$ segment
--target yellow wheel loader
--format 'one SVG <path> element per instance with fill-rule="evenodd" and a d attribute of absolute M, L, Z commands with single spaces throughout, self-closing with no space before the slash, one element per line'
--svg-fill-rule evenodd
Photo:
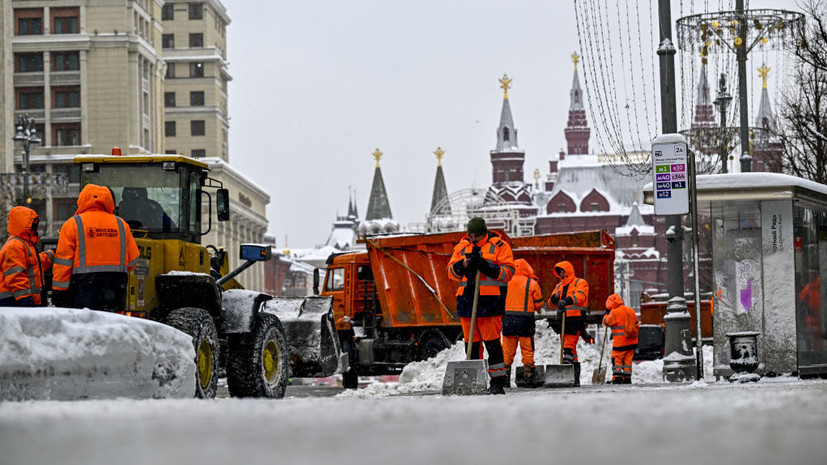
<path fill-rule="evenodd" d="M 189 157 L 173 155 L 149 155 L 133 156 L 81 155 L 73 160 L 80 168 L 80 188 L 90 183 L 109 187 L 115 200 L 116 214 L 129 223 L 140 252 L 139 265 L 129 275 L 126 315 L 160 321 L 192 336 L 196 359 L 196 397 L 215 398 L 219 371 L 225 367 L 229 391 L 232 396 L 282 398 L 290 376 L 323 377 L 347 370 L 347 355 L 342 354 L 336 332 L 331 299 L 326 297 L 278 298 L 256 291 L 244 290 L 234 277 L 256 262 L 270 260 L 270 245 L 243 244 L 239 253 L 243 263 L 237 270 L 229 271 L 227 252 L 219 247 L 201 244 L 201 238 L 212 229 L 213 196 L 219 221 L 227 221 L 230 215 L 229 193 L 219 181 L 209 177 L 210 165 Z M 206 218 L 202 218 L 202 204 L 208 205 Z"/>

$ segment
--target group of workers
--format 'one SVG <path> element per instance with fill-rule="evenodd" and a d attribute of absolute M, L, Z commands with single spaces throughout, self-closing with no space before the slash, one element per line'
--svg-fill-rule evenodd
<path fill-rule="evenodd" d="M 483 359 L 483 347 L 488 353 L 489 394 L 505 394 L 504 387 L 510 387 L 511 366 L 519 345 L 523 363 L 523 377 L 527 386 L 534 386 L 536 373 L 534 354 L 535 312 L 545 304 L 540 286 L 531 266 L 523 259 L 514 260 L 510 245 L 496 232 L 488 230 L 483 218 L 476 217 L 467 222 L 467 234 L 455 247 L 447 269 L 450 278 L 460 283 L 457 292 L 457 311 L 461 319 L 465 344 L 471 344 L 472 359 Z M 580 366 L 577 351 L 577 343 L 580 338 L 589 343 L 594 343 L 594 338 L 585 330 L 589 292 L 588 281 L 576 276 L 572 264 L 567 261 L 562 261 L 554 265 L 554 274 L 559 280 L 548 300 L 549 307 L 557 309 L 562 335 L 563 363 L 573 365 L 575 386 L 579 386 Z M 612 384 L 631 384 L 632 360 L 637 344 L 638 321 L 634 311 L 624 304 L 619 294 L 611 294 L 606 301 L 606 313 L 601 324 L 611 328 L 613 342 L 612 357 Z M 472 315 L 474 321 L 472 334 Z"/>
<path fill-rule="evenodd" d="M 45 280 L 44 272 L 52 268 L 52 302 L 56 307 L 85 308 L 115 312 L 125 311 L 126 306 L 128 271 L 136 267 L 139 256 L 138 248 L 126 221 L 114 214 L 115 206 L 114 199 L 109 188 L 88 183 L 80 192 L 76 214 L 61 226 L 57 248 L 37 253 L 36 245 L 39 241 L 39 216 L 33 209 L 18 205 L 9 211 L 8 226 L 9 237 L 0 251 L 0 306 L 44 306 L 41 295 Z"/>

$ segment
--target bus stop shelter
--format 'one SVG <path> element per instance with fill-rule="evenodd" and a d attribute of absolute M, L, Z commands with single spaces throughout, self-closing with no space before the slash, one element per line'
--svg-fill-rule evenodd
<path fill-rule="evenodd" d="M 712 241 L 714 375 L 720 378 L 734 374 L 730 366 L 730 336 L 757 333 L 757 374 L 798 373 L 802 376 L 827 375 L 827 300 L 819 297 L 827 292 L 827 282 L 821 282 L 820 275 L 827 275 L 827 186 L 792 176 L 773 173 L 733 173 L 729 174 L 701 175 L 696 177 L 699 217 L 707 219 L 700 227 L 709 227 Z M 646 203 L 653 203 L 652 184 L 644 188 Z"/>

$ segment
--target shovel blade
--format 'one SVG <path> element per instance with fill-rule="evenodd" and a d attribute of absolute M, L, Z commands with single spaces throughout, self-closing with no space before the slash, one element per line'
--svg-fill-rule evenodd
<path fill-rule="evenodd" d="M 570 364 L 565 364 L 561 365 L 545 365 L 544 387 L 573 387 L 575 383 L 574 374 L 574 366 Z"/>
<path fill-rule="evenodd" d="M 442 395 L 471 395 L 486 394 L 488 386 L 488 370 L 487 361 L 483 360 L 463 360 L 461 361 L 449 361 L 447 365 L 445 376 L 443 382 Z"/>
<path fill-rule="evenodd" d="M 605 384 L 606 378 L 606 374 L 607 372 L 606 367 L 602 367 L 594 370 L 592 378 L 592 384 L 594 385 Z"/>

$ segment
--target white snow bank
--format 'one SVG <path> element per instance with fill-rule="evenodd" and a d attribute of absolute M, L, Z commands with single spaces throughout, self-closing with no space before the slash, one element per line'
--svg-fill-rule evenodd
<path fill-rule="evenodd" d="M 173 328 L 156 322 L 109 313 L 89 310 L 54 308 L 0 308 L 0 400 L 50 399 L 54 400 L 130 398 L 179 398 L 192 397 L 195 392 L 195 372 L 194 351 L 191 337 Z"/>
<path fill-rule="evenodd" d="M 344 391 L 336 397 L 361 398 L 410 394 L 416 392 L 441 391 L 448 361 L 465 360 L 464 343 L 458 342 L 453 346 L 441 352 L 429 360 L 411 363 L 404 367 L 397 383 L 378 383 L 370 385 L 363 389 Z M 536 324 L 535 341 L 535 365 L 555 365 L 560 363 L 560 336 L 550 328 L 547 320 L 538 320 Z M 581 385 L 589 385 L 594 371 L 598 366 L 603 338 L 603 330 L 598 334 L 593 334 L 596 339 L 596 344 L 588 344 L 580 340 L 577 348 L 581 369 L 580 379 Z M 663 384 L 663 360 L 640 361 L 633 365 L 632 384 Z M 712 346 L 704 346 L 704 354 L 705 380 L 712 382 L 713 350 Z M 604 351 L 602 366 L 606 367 L 607 381 L 611 381 L 611 340 L 607 339 Z M 513 362 L 511 385 L 515 387 L 516 368 L 522 365 L 521 354 L 518 348 Z M 702 383 L 696 383 L 693 387 L 702 387 Z M 595 331 L 593 326 L 589 332 Z"/>

